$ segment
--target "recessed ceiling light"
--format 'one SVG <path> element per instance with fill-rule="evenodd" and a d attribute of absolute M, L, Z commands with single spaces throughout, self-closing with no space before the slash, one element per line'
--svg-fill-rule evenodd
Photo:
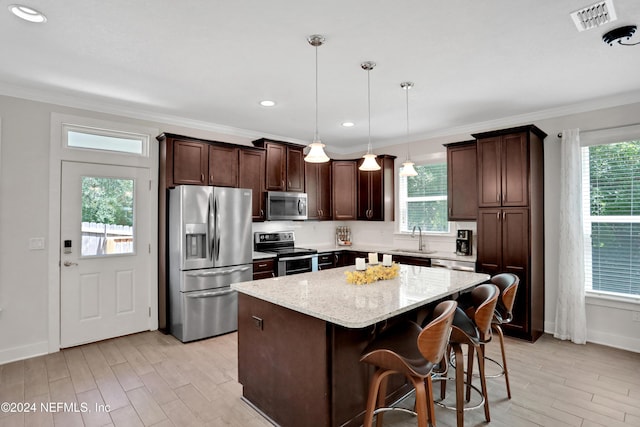
<path fill-rule="evenodd" d="M 24 20 L 35 23 L 45 23 L 47 20 L 46 16 L 40 12 L 30 7 L 25 6 L 23 5 L 13 4 L 8 6 L 8 9 L 16 16 Z"/>
<path fill-rule="evenodd" d="M 355 123 L 351 122 L 346 121 L 348 122 L 343 122 L 341 125 L 344 127 L 351 127 L 355 126 Z"/>
<path fill-rule="evenodd" d="M 276 105 L 277 104 L 273 101 L 269 100 L 264 100 L 260 102 L 260 106 L 261 105 L 265 107 L 272 107 Z"/>

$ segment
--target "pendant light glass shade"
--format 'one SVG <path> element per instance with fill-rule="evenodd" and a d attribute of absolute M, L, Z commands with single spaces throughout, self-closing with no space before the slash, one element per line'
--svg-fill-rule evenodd
<path fill-rule="evenodd" d="M 367 71 L 368 104 L 368 130 L 368 145 L 367 154 L 363 155 L 364 160 L 362 164 L 359 166 L 359 170 L 366 171 L 376 171 L 381 169 L 380 165 L 376 162 L 376 155 L 372 153 L 371 138 L 371 108 L 370 85 L 370 71 L 377 65 L 373 62 L 368 61 L 361 64 L 361 68 Z"/>
<path fill-rule="evenodd" d="M 414 167 L 415 163 L 414 163 L 410 161 L 405 161 L 402 165 L 401 171 L 400 172 L 400 176 L 417 176 L 418 174 Z"/>
<path fill-rule="evenodd" d="M 400 172 L 400 176 L 417 176 L 418 174 L 414 167 L 415 163 L 410 160 L 409 150 L 410 146 L 409 139 L 409 108 L 408 95 L 409 91 L 413 86 L 413 82 L 404 82 L 399 85 L 406 91 L 407 130 L 407 157 L 405 161 L 402 165 Z"/>
<path fill-rule="evenodd" d="M 317 48 L 324 43 L 325 39 L 322 35 L 310 35 L 307 39 L 310 45 L 316 47 L 315 58 L 315 126 L 315 132 L 313 142 L 309 145 L 310 150 L 304 158 L 304 162 L 315 163 L 324 163 L 329 161 L 330 159 L 324 151 L 325 144 L 320 141 L 318 130 L 318 57 Z"/>
<path fill-rule="evenodd" d="M 359 166 L 359 170 L 366 171 L 376 171 L 381 169 L 380 165 L 377 163 L 376 159 L 376 155 L 372 153 L 368 153 L 363 156 L 364 160 L 362 164 Z"/>
<path fill-rule="evenodd" d="M 315 141 L 309 145 L 310 149 L 308 153 L 304 158 L 305 161 L 309 163 L 324 163 L 329 161 L 330 159 L 324 151 L 325 144 L 324 144 L 319 141 Z"/>

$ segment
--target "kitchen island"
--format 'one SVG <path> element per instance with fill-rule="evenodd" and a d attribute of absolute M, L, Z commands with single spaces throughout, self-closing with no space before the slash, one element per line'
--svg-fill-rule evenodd
<path fill-rule="evenodd" d="M 238 378 L 243 387 L 243 398 L 277 426 L 354 426 L 362 424 L 368 387 L 373 368 L 359 362 L 360 353 L 383 327 L 402 318 L 415 318 L 419 311 L 440 300 L 455 297 L 490 278 L 485 274 L 406 265 L 401 265 L 398 277 L 365 285 L 353 285 L 346 282 L 345 272 L 354 269 L 349 267 L 234 284 L 232 288 L 239 291 L 238 331 Z M 388 390 L 390 398 L 400 397 L 408 388 L 401 377 L 390 379 Z"/>

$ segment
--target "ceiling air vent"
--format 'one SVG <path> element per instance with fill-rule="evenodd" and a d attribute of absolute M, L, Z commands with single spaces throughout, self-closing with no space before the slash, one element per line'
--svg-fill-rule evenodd
<path fill-rule="evenodd" d="M 617 19 L 612 0 L 604 0 L 571 13 L 570 15 L 579 32 L 598 27 L 613 21 Z"/>

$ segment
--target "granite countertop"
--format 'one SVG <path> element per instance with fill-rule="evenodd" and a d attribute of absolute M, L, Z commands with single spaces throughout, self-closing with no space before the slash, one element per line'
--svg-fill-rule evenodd
<path fill-rule="evenodd" d="M 231 287 L 239 292 L 348 328 L 363 328 L 472 287 L 488 280 L 490 275 L 485 274 L 407 265 L 400 265 L 399 276 L 395 279 L 379 281 L 366 285 L 347 284 L 345 272 L 353 270 L 352 266 L 295 275 L 232 284 Z"/>
<path fill-rule="evenodd" d="M 406 252 L 398 248 L 391 248 L 383 246 L 354 245 L 350 246 L 320 245 L 321 246 L 310 245 L 300 245 L 302 246 L 318 250 L 319 253 L 343 250 L 365 252 L 377 252 L 383 254 L 410 256 L 422 258 L 426 258 L 443 259 L 476 263 L 476 255 L 466 256 L 458 255 L 454 252 L 438 251 L 432 251 L 418 252 L 412 249 L 406 248 Z"/>
<path fill-rule="evenodd" d="M 263 252 L 253 251 L 252 255 L 252 259 L 255 260 L 266 259 L 271 258 L 275 258 L 277 254 L 273 253 L 267 253 Z"/>

